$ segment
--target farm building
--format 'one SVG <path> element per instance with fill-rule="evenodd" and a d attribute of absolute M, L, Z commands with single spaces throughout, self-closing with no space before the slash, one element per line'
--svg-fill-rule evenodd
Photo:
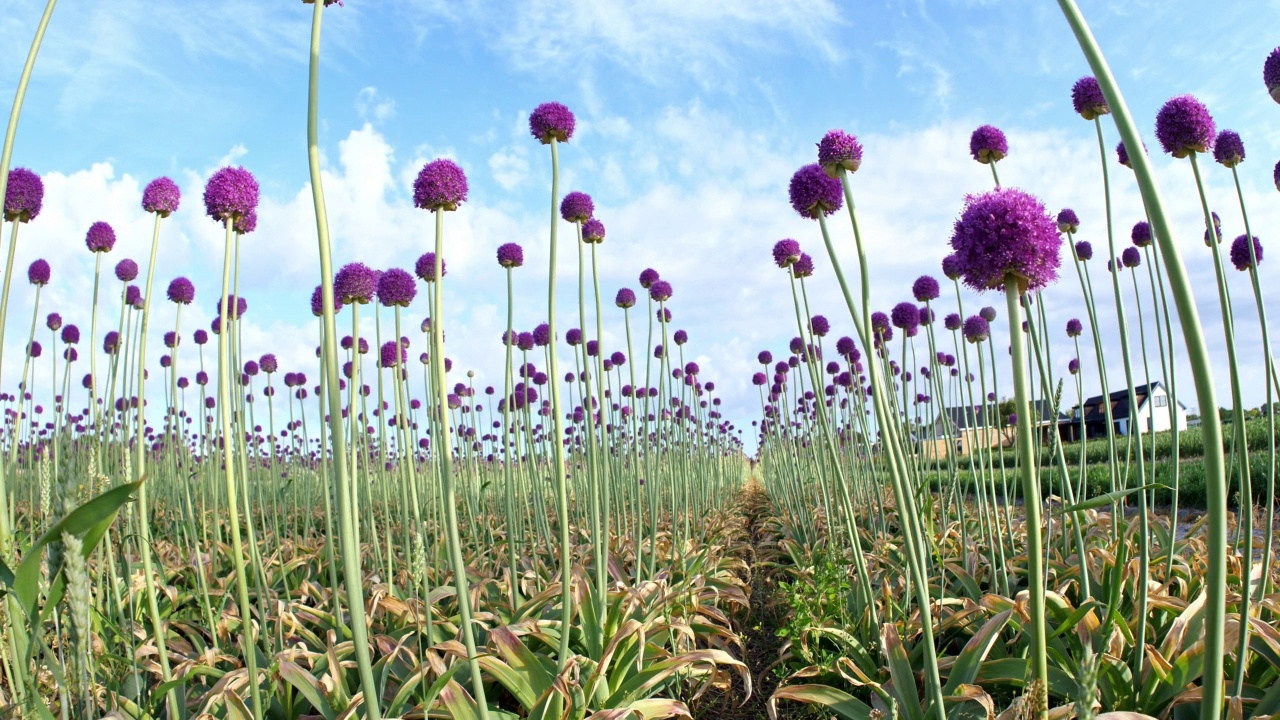
<path fill-rule="evenodd" d="M 1169 411 L 1170 402 L 1174 405 L 1177 430 L 1181 431 L 1187 429 L 1187 414 L 1185 405 L 1171 397 L 1162 382 L 1158 381 L 1138 386 L 1133 389 L 1136 408 L 1130 406 L 1129 392 L 1126 388 L 1109 393 L 1109 401 L 1116 433 L 1127 436 L 1135 427 L 1141 432 L 1157 432 L 1170 430 L 1171 425 Z M 1087 399 L 1082 407 L 1077 406 L 1062 425 L 1064 439 L 1073 440 L 1078 439 L 1082 424 L 1086 439 L 1106 436 L 1107 423 L 1106 412 L 1102 394 Z"/>
<path fill-rule="evenodd" d="M 1011 446 L 1015 435 L 1014 428 L 1008 425 L 1007 418 L 997 416 L 998 412 L 994 403 L 989 403 L 985 407 L 964 405 L 946 408 L 935 419 L 934 423 L 927 429 L 928 435 L 920 441 L 921 451 L 926 457 L 939 458 L 951 453 L 958 455 L 968 455 L 974 448 L 1004 446 Z M 1031 402 L 1033 422 L 1037 428 L 1043 442 L 1047 442 L 1065 416 L 1056 412 L 1048 401 L 1036 400 Z"/>

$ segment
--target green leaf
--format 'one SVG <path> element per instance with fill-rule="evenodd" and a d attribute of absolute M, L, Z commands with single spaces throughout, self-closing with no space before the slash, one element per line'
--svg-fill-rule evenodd
<path fill-rule="evenodd" d="M 968 642 L 955 660 L 943 691 L 944 696 L 952 695 L 963 685 L 974 684 L 980 669 L 994 643 L 1005 626 L 1009 621 L 1012 613 L 1011 609 L 992 616 Z"/>
<path fill-rule="evenodd" d="M 777 707 L 777 700 L 790 700 L 803 703 L 821 705 L 845 720 L 869 720 L 872 709 L 860 700 L 843 691 L 827 685 L 814 684 L 790 686 L 778 688 L 768 701 L 768 713 L 771 720 L 776 720 L 778 716 Z"/>
<path fill-rule="evenodd" d="M 924 720 L 924 714 L 916 687 L 915 676 L 909 657 L 901 640 L 896 625 L 886 622 L 882 627 L 882 649 L 887 659 L 892 682 L 892 694 L 908 720 Z"/>
<path fill-rule="evenodd" d="M 1063 508 L 1062 513 L 1073 513 L 1110 506 L 1113 502 L 1136 492 L 1159 488 L 1170 489 L 1168 485 L 1161 483 L 1150 483 L 1150 484 L 1098 495 L 1076 504 Z"/>
<path fill-rule="evenodd" d="M 324 698 L 319 681 L 295 663 L 283 659 L 279 664 L 278 675 L 294 687 L 309 701 L 316 711 L 320 713 L 328 720 L 334 720 L 336 712 L 329 702 Z"/>

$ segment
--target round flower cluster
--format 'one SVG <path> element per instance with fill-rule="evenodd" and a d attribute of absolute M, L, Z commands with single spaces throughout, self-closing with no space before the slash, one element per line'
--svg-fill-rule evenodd
<path fill-rule="evenodd" d="M 620 288 L 616 295 L 615 304 L 617 307 L 625 309 L 633 307 L 637 301 L 636 294 L 630 288 Z"/>
<path fill-rule="evenodd" d="M 1206 107 L 1194 96 L 1187 94 L 1173 97 L 1165 103 L 1157 114 L 1156 123 L 1156 135 L 1165 151 L 1177 158 L 1183 158 L 1193 152 L 1209 152 L 1212 148 L 1215 136 L 1216 126 Z"/>
<path fill-rule="evenodd" d="M 819 164 L 810 164 L 798 169 L 791 179 L 789 187 L 790 202 L 794 210 L 803 217 L 811 219 L 829 215 L 840 209 L 843 202 L 842 188 L 839 181 L 827 174 Z"/>
<path fill-rule="evenodd" d="M 438 159 L 425 164 L 414 181 L 414 203 L 416 207 L 430 211 L 452 211 L 457 209 L 458 205 L 465 201 L 468 195 L 468 184 L 464 170 L 450 159 Z"/>
<path fill-rule="evenodd" d="M 116 236 L 112 227 L 106 222 L 99 221 L 92 224 L 86 235 L 86 245 L 90 251 L 103 253 L 111 251 L 116 241 Z"/>
<path fill-rule="evenodd" d="M 991 125 L 982 125 L 973 131 L 970 140 L 970 154 L 978 163 L 987 164 L 998 162 L 1007 156 L 1009 150 L 1006 137 L 1001 130 Z"/>
<path fill-rule="evenodd" d="M 1242 234 L 1233 241 L 1230 252 L 1231 261 L 1238 271 L 1247 271 L 1254 267 L 1254 257 L 1259 265 L 1263 259 L 1263 248 L 1257 236 L 1252 237 L 1252 248 L 1253 254 L 1251 258 L 1249 239 L 1247 235 Z"/>
<path fill-rule="evenodd" d="M 575 116 L 566 106 L 558 102 L 548 102 L 539 105 L 530 115 L 529 124 L 531 134 L 543 144 L 548 144 L 553 140 L 560 142 L 567 142 L 573 135 L 576 124 Z"/>
<path fill-rule="evenodd" d="M 562 218 L 566 221 L 572 223 L 583 223 L 591 219 L 594 214 L 594 204 L 592 198 L 586 192 L 574 191 L 565 195 L 561 202 L 560 210 Z"/>
<path fill-rule="evenodd" d="M 1110 113 L 1110 108 L 1096 78 L 1092 76 L 1085 76 L 1076 81 L 1072 89 L 1072 99 L 1074 110 L 1086 120 L 1094 120 L 1096 117 Z"/>
<path fill-rule="evenodd" d="M 208 181 L 204 193 L 204 199 L 207 215 L 220 222 L 233 221 L 256 210 L 259 200 L 259 185 L 252 173 L 244 168 L 224 167 L 215 172 Z"/>
<path fill-rule="evenodd" d="M 838 170 L 843 169 L 850 173 L 856 172 L 859 168 L 862 160 L 863 148 L 856 137 L 839 129 L 834 129 L 825 134 L 818 144 L 818 158 L 819 164 L 828 175 L 834 178 L 838 176 Z"/>
<path fill-rule="evenodd" d="M 30 264 L 28 271 L 28 279 L 31 284 L 41 287 L 48 284 L 51 274 L 51 269 L 49 263 L 43 259 L 37 259 Z"/>
<path fill-rule="evenodd" d="M 9 171 L 4 200 L 4 220 L 11 222 L 20 222 L 25 223 L 37 217 L 41 211 L 44 191 L 43 183 L 39 175 L 28 169 L 19 167 Z"/>
<path fill-rule="evenodd" d="M 1074 318 L 1067 320 L 1066 328 L 1066 332 L 1068 336 L 1073 338 L 1078 337 L 1083 333 L 1083 327 L 1082 323 L 1079 319 Z"/>
<path fill-rule="evenodd" d="M 1245 151 L 1241 137 L 1233 130 L 1221 130 L 1215 139 L 1213 152 L 1215 160 L 1224 167 L 1233 168 L 1242 163 L 1245 158 Z"/>
<path fill-rule="evenodd" d="M 142 198 L 142 206 L 145 212 L 154 213 L 163 218 L 176 211 L 180 205 L 181 193 L 179 187 L 174 181 L 167 177 L 160 177 L 150 182 L 144 190 Z"/>
<path fill-rule="evenodd" d="M 497 259 L 500 266 L 507 269 L 522 267 L 524 260 L 522 247 L 516 243 L 510 242 L 499 246 L 497 250 Z"/>
<path fill-rule="evenodd" d="M 1133 226 L 1131 233 L 1131 239 L 1134 245 L 1138 247 L 1146 247 L 1152 244 L 1153 238 L 1151 228 L 1149 223 L 1145 221 L 1140 221 Z"/>
<path fill-rule="evenodd" d="M 968 197 L 960 219 L 956 221 L 950 241 L 966 284 L 979 291 L 1002 285 L 1009 276 L 1016 277 L 1023 292 L 1039 290 L 1057 278 L 1061 240 L 1056 223 L 1037 198 L 1018 189 L 1008 187 Z"/>
<path fill-rule="evenodd" d="M 394 268 L 381 273 L 378 279 L 376 290 L 379 301 L 384 307 L 408 307 L 416 295 L 416 284 L 412 275 L 402 269 Z"/>
<path fill-rule="evenodd" d="M 348 264 L 341 268 L 335 276 L 333 284 L 335 299 L 340 299 L 344 303 L 349 304 L 353 303 L 366 304 L 372 300 L 376 292 L 378 279 L 376 273 L 362 263 L 356 262 Z"/>
<path fill-rule="evenodd" d="M 1071 234 L 1077 232 L 1080 224 L 1079 219 L 1075 211 L 1069 208 L 1065 208 L 1059 212 L 1056 219 L 1059 231 L 1064 233 Z"/>
<path fill-rule="evenodd" d="M 938 281 L 930 275 L 922 275 L 914 281 L 912 288 L 913 295 L 918 302 L 928 302 L 937 299 L 940 295 L 940 287 Z"/>

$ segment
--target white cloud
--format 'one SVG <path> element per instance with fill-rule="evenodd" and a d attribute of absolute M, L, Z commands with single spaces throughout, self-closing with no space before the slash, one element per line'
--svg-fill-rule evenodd
<path fill-rule="evenodd" d="M 357 111 L 361 118 L 367 121 L 381 123 L 394 117 L 396 110 L 395 100 L 379 93 L 376 87 L 368 86 L 361 89 L 357 95 L 356 106 Z"/>

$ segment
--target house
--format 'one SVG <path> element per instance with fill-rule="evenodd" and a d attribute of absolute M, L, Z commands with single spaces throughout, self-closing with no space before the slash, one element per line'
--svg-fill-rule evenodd
<path fill-rule="evenodd" d="M 928 437 L 921 440 L 921 449 L 926 457 L 940 458 L 952 453 L 959 455 L 968 455 L 976 447 L 1012 446 L 1015 435 L 1015 429 L 1008 424 L 1008 417 L 1001 417 L 996 403 L 988 403 L 984 406 L 980 405 L 972 406 L 966 405 L 944 408 L 929 428 Z M 1032 421 L 1042 441 L 1047 443 L 1065 416 L 1055 410 L 1047 400 L 1033 400 L 1032 405 Z"/>
<path fill-rule="evenodd" d="M 1180 431 L 1187 429 L 1187 411 L 1186 406 L 1172 398 L 1162 382 L 1157 381 L 1132 388 L 1136 407 L 1131 407 L 1128 388 L 1110 392 L 1108 399 L 1116 432 L 1121 435 L 1129 435 L 1135 427 L 1140 432 L 1158 432 L 1171 430 L 1169 408 L 1171 401 L 1174 405 L 1176 429 Z M 1086 439 L 1106 436 L 1107 428 L 1106 408 L 1102 394 L 1088 399 L 1082 405 L 1073 409 L 1070 419 L 1063 423 L 1064 434 L 1067 439 L 1078 439 L 1082 424 Z"/>

